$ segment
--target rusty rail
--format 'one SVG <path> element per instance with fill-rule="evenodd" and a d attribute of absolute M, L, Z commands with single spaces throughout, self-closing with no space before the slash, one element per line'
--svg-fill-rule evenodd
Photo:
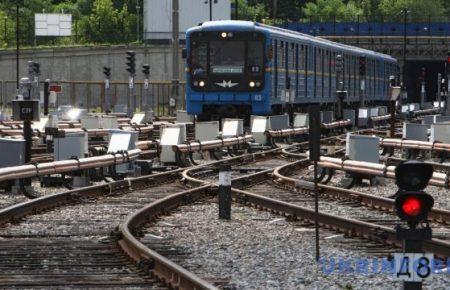
<path fill-rule="evenodd" d="M 355 201 L 366 207 L 393 213 L 395 210 L 394 200 L 365 193 L 353 190 L 335 187 L 322 184 L 317 184 L 320 191 L 320 195 L 322 195 L 337 199 L 342 199 Z M 286 186 L 292 190 L 302 190 L 310 193 L 314 187 L 313 183 L 308 181 L 300 180 L 283 175 L 288 172 L 292 172 L 294 168 L 309 166 L 309 160 L 305 159 L 286 164 L 276 168 L 273 173 L 276 182 L 279 182 Z M 442 209 L 433 208 L 429 214 L 429 219 L 436 222 L 444 224 L 450 224 L 450 211 Z"/>
<path fill-rule="evenodd" d="M 137 264 L 151 264 L 150 270 L 173 288 L 180 289 L 219 289 L 214 286 L 154 251 L 148 248 L 133 236 L 132 229 L 138 228 L 150 220 L 154 219 L 158 216 L 166 213 L 170 210 L 184 204 L 187 199 L 194 201 L 204 197 L 210 189 L 210 185 L 205 185 L 200 187 L 177 193 L 157 201 L 128 216 L 119 228 L 122 237 L 118 242 L 123 251 L 129 255 Z"/>

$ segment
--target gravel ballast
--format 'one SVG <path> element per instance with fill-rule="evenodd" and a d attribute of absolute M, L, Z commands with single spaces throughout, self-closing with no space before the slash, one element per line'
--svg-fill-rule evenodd
<path fill-rule="evenodd" d="M 145 235 L 142 239 L 144 243 L 150 244 L 156 239 L 168 240 L 175 248 L 183 249 L 188 255 L 180 264 L 201 277 L 228 281 L 227 289 L 398 289 L 402 284 L 394 281 L 391 274 L 373 274 L 369 266 L 369 273 L 341 273 L 336 265 L 334 273 L 324 273 L 330 267 L 329 258 L 335 258 L 337 263 L 340 259 L 345 260 L 363 258 L 368 258 L 370 262 L 374 256 L 365 246 L 371 243 L 346 238 L 321 229 L 321 257 L 327 259 L 317 266 L 315 259 L 314 229 L 303 225 L 299 222 L 286 222 L 285 218 L 265 212 L 233 204 L 231 221 L 219 220 L 217 204 L 210 202 L 184 206 L 169 216 L 164 216 L 151 227 L 145 230 Z M 425 289 L 445 289 L 449 282 L 448 275 L 438 274 L 427 281 Z"/>

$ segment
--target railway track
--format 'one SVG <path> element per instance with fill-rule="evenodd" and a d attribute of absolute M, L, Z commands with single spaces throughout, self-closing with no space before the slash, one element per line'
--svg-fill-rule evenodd
<path fill-rule="evenodd" d="M 4 225 L 0 230 L 1 263 L 0 288 L 16 287 L 35 288 L 65 287 L 86 288 L 108 288 L 161 289 L 164 285 L 129 262 L 116 246 L 115 237 L 111 234 L 129 212 L 137 209 L 145 204 L 173 193 L 185 190 L 184 186 L 176 181 L 180 173 L 176 171 L 156 175 L 133 183 L 119 182 L 48 196 L 0 210 L 0 222 Z"/>
<path fill-rule="evenodd" d="M 285 191 L 285 197 L 277 193 L 281 190 L 268 187 L 262 187 L 257 193 L 239 189 L 232 183 L 232 190 L 233 198 L 236 202 L 262 209 L 272 211 L 281 215 L 289 216 L 292 220 L 302 220 L 314 222 L 314 210 L 303 205 L 311 197 L 299 198 L 295 191 Z M 384 224 L 379 224 L 379 217 L 366 216 L 364 211 L 359 211 L 366 221 L 353 218 L 349 218 L 343 217 L 338 214 L 332 214 L 320 212 L 319 217 L 320 226 L 342 233 L 350 237 L 358 237 L 363 239 L 370 240 L 384 244 L 400 247 L 402 243 L 396 239 L 395 231 L 392 227 L 398 219 L 386 216 Z M 450 242 L 439 239 L 424 242 L 424 249 L 442 258 L 450 257 Z M 443 210 L 435 210 L 434 214 L 436 222 L 446 223 L 448 212 Z M 188 170 L 182 174 L 186 179 L 195 184 L 202 184 L 204 181 L 191 177 Z M 259 175 L 259 180 L 265 181 L 267 178 L 267 172 L 254 173 L 254 178 Z M 366 195 L 366 198 L 377 200 L 380 198 Z M 310 191 L 312 190 L 309 184 L 304 189 Z M 359 200 L 350 200 L 351 206 Z M 290 183 L 294 182 L 294 187 L 297 183 L 293 178 Z M 296 162 L 305 164 L 306 160 Z M 447 233 L 444 233 L 444 238 L 448 238 Z"/>
<path fill-rule="evenodd" d="M 131 247 L 124 242 L 126 234 L 114 231 L 126 215 L 141 208 L 143 204 L 148 204 L 164 198 L 177 192 L 181 196 L 197 193 L 202 198 L 210 192 L 210 185 L 204 186 L 190 185 L 192 189 L 187 189 L 186 185 L 179 182 L 181 169 L 153 175 L 113 182 L 41 197 L 34 200 L 13 205 L 0 210 L 0 231 L 1 261 L 0 288 L 20 287 L 29 288 L 73 287 L 78 288 L 130 288 L 159 289 L 167 286 L 183 288 L 185 284 L 173 279 L 165 279 L 164 271 L 158 271 L 158 266 L 170 264 L 174 266 L 171 277 L 185 274 L 186 281 L 189 281 L 190 288 L 211 286 L 165 258 L 146 254 L 136 258 L 141 262 L 134 264 L 122 254 L 117 245 L 132 258 L 136 260 Z M 270 160 L 282 151 L 278 148 L 266 152 L 244 155 L 225 160 L 214 162 L 210 166 L 218 165 L 223 162 L 239 164 Z M 182 203 L 191 201 L 183 198 Z M 136 233 L 134 227 L 129 233 Z M 181 258 L 184 253 L 177 253 Z M 144 262 L 150 259 L 151 263 Z"/>

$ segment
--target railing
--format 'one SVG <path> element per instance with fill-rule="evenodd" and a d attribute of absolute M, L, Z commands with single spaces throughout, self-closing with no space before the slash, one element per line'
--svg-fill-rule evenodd
<path fill-rule="evenodd" d="M 312 22 L 306 23 L 298 22 L 279 25 L 281 27 L 299 32 L 316 36 L 403 36 L 405 33 L 405 24 L 401 23 L 369 22 L 370 23 L 360 22 Z M 441 37 L 450 36 L 450 22 L 421 22 L 417 23 L 406 23 L 406 36 L 439 36 Z"/>
<path fill-rule="evenodd" d="M 185 109 L 185 83 L 181 81 L 178 85 L 178 90 L 181 102 L 179 104 L 176 96 L 173 97 L 175 100 L 175 106 L 170 107 L 170 99 L 173 93 L 174 85 L 169 81 L 150 81 L 148 90 L 144 90 L 144 83 L 141 81 L 135 83 L 136 106 L 142 109 L 146 104 L 150 104 L 150 99 L 153 98 L 153 110 L 156 116 L 170 115 L 176 109 Z M 90 110 L 92 109 L 101 110 L 103 104 L 105 100 L 105 86 L 103 81 L 53 81 L 51 82 L 62 86 L 62 92 L 57 94 L 57 101 L 55 107 L 62 105 L 73 105 Z M 128 95 L 128 82 L 122 81 L 110 81 L 110 88 L 112 105 L 121 104 L 129 104 Z M 9 106 L 16 93 L 16 81 L 6 80 L 0 82 L 1 101 L 2 107 Z M 43 87 L 42 81 L 40 85 L 40 91 Z"/>

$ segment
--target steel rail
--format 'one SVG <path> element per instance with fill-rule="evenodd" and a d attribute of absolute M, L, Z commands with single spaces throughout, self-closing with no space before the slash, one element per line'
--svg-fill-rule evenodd
<path fill-rule="evenodd" d="M 388 227 L 375 224 L 347 218 L 325 213 L 319 213 L 319 225 L 323 227 L 337 231 L 346 233 L 351 236 L 360 237 L 401 247 L 403 242 L 396 239 L 396 230 Z M 232 187 L 231 189 L 234 200 L 245 205 L 252 205 L 259 209 L 267 209 L 280 214 L 289 216 L 295 219 L 303 219 L 313 222 L 315 219 L 315 212 L 310 209 L 289 203 L 266 197 L 239 189 Z M 431 252 L 440 257 L 450 257 L 450 242 L 436 239 L 424 242 L 424 249 Z M 189 172 L 195 169 L 191 168 L 185 170 L 182 174 L 184 179 L 193 184 L 197 185 L 207 185 L 212 186 L 217 185 L 213 182 L 207 182 L 203 180 L 189 176 Z M 300 164 L 308 160 L 298 160 Z"/>
<path fill-rule="evenodd" d="M 346 234 L 367 239 L 401 247 L 403 242 L 396 239 L 396 232 L 394 229 L 372 223 L 346 218 L 330 214 L 319 212 L 319 226 Z M 232 188 L 232 194 L 235 201 L 247 205 L 252 205 L 259 209 L 267 209 L 290 217 L 294 219 L 306 220 L 312 222 L 316 219 L 314 210 L 263 196 L 242 190 Z M 425 251 L 429 251 L 440 257 L 445 258 L 450 257 L 450 243 L 439 239 L 434 239 L 423 242 L 423 247 Z"/>
<path fill-rule="evenodd" d="M 119 227 L 121 238 L 118 243 L 122 250 L 126 253 L 138 264 L 149 265 L 148 269 L 172 287 L 176 289 L 218 289 L 218 288 L 178 265 L 172 262 L 155 251 L 148 248 L 138 240 L 134 236 L 131 232 L 135 229 L 140 227 L 147 222 L 154 219 L 159 216 L 164 214 L 180 205 L 185 204 L 187 200 L 192 201 L 202 198 L 209 194 L 210 186 L 206 185 L 200 187 L 188 190 L 168 196 L 150 204 L 128 216 L 125 220 Z"/>
<path fill-rule="evenodd" d="M 353 190 L 330 186 L 318 183 L 318 187 L 320 191 L 320 195 L 326 196 L 337 199 L 351 200 L 359 203 L 364 206 L 386 212 L 395 212 L 395 200 L 373 195 Z M 292 178 L 283 174 L 294 171 L 298 167 L 303 168 L 311 163 L 306 159 L 304 160 L 300 160 L 277 167 L 273 172 L 273 176 L 276 182 L 280 182 L 291 190 L 300 190 L 311 193 L 314 188 L 313 182 L 306 181 Z M 428 215 L 429 219 L 435 222 L 445 224 L 450 224 L 450 211 L 442 209 L 433 208 Z"/>

